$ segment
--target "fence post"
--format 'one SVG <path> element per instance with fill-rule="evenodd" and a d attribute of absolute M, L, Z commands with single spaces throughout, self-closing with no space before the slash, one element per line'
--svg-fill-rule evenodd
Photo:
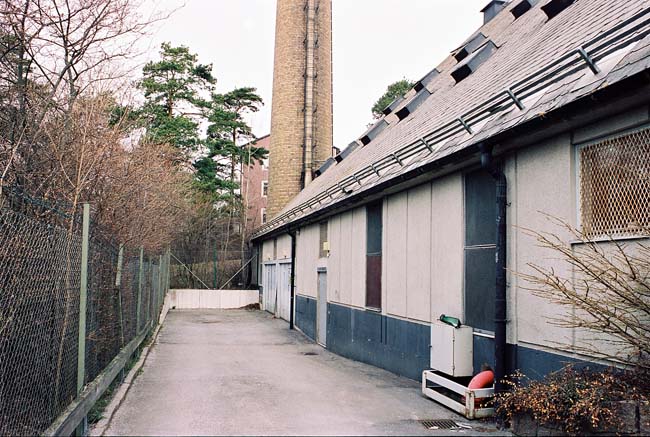
<path fill-rule="evenodd" d="M 136 336 L 140 329 L 141 311 L 141 306 L 142 290 L 144 275 L 143 266 L 144 260 L 144 256 L 143 245 L 140 248 L 139 272 L 138 285 L 138 292 L 136 308 Z"/>
<path fill-rule="evenodd" d="M 120 334 L 121 348 L 123 348 L 125 340 L 124 339 L 123 308 L 122 304 L 121 287 L 121 281 L 123 260 L 123 256 L 124 248 L 123 244 L 120 244 L 119 247 L 115 285 L 117 290 L 118 304 L 118 313 L 120 329 Z"/>
<path fill-rule="evenodd" d="M 162 307 L 163 301 L 163 295 L 162 291 L 163 287 L 163 283 L 164 263 L 163 256 L 162 253 L 159 257 L 159 261 L 158 282 L 158 306 L 156 311 L 158 316 L 160 315 L 160 311 Z"/>
<path fill-rule="evenodd" d="M 85 379 L 85 359 L 86 327 L 87 295 L 88 269 L 89 247 L 89 236 L 90 206 L 88 203 L 83 203 L 82 237 L 81 268 L 80 283 L 79 314 L 78 339 L 77 386 L 77 396 L 81 393 L 84 387 Z M 87 418 L 84 419 L 77 428 L 77 434 L 84 435 L 86 430 Z"/>
<path fill-rule="evenodd" d="M 171 257 L 171 253 L 169 247 L 167 250 L 167 264 L 168 266 L 166 274 L 166 282 L 165 293 L 169 292 L 170 283 Z"/>

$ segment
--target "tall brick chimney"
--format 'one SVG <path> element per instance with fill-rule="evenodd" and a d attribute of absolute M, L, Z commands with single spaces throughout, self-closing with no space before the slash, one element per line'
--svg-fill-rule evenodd
<path fill-rule="evenodd" d="M 270 218 L 275 217 L 289 201 L 311 182 L 314 173 L 332 153 L 332 77 L 331 0 L 277 0 L 275 48 L 271 123 L 271 139 L 269 155 L 269 188 L 267 213 Z"/>

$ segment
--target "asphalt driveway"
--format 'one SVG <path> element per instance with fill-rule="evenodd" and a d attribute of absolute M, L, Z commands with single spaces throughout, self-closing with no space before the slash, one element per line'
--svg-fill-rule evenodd
<path fill-rule="evenodd" d="M 340 357 L 311 342 L 299 332 L 289 331 L 287 323 L 261 311 L 229 310 L 205 310 L 183 311 L 170 311 L 140 374 L 112 419 L 105 435 L 411 435 L 448 435 L 450 431 L 431 431 L 422 426 L 418 420 L 449 418 L 469 423 L 472 429 L 452 432 L 460 435 L 487 434 L 494 428 L 482 422 L 468 422 L 449 410 L 422 396 L 417 382 L 374 367 Z"/>

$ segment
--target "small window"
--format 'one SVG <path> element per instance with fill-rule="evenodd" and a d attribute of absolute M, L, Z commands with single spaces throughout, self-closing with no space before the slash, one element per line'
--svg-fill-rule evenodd
<path fill-rule="evenodd" d="M 262 186 L 261 190 L 263 198 L 268 196 L 268 181 L 262 181 Z"/>
<path fill-rule="evenodd" d="M 366 260 L 366 306 L 375 309 L 381 309 L 382 304 L 381 299 L 381 291 L 382 285 L 381 281 L 382 271 L 382 230 L 383 226 L 382 211 L 382 202 L 378 201 L 368 205 L 366 208 L 367 220 L 367 237 Z"/>
<path fill-rule="evenodd" d="M 328 228 L 328 222 L 324 222 L 319 224 L 319 258 L 323 258 L 329 256 Z"/>
<path fill-rule="evenodd" d="M 610 236 L 631 236 L 647 233 L 650 228 L 650 129 L 645 129 L 581 147 L 579 151 L 580 178 L 579 182 L 580 192 L 580 208 L 582 231 L 587 238 Z"/>
<path fill-rule="evenodd" d="M 266 208 L 261 208 L 260 212 L 261 214 L 261 224 L 265 224 L 267 221 Z"/>

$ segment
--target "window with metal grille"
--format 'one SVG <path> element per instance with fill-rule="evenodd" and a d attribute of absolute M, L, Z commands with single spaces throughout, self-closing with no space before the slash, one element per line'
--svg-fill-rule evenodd
<path fill-rule="evenodd" d="M 585 146 L 579 149 L 580 179 L 580 207 L 582 231 L 589 238 L 608 236 L 627 236 L 645 233 L 650 229 L 650 129 L 644 129 Z"/>

